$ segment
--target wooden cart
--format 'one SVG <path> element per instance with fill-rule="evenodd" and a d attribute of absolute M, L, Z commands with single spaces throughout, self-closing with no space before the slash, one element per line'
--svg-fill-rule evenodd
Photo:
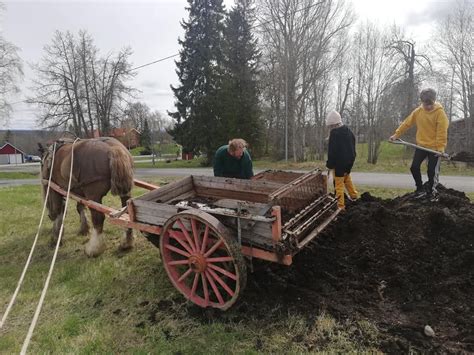
<path fill-rule="evenodd" d="M 258 174 L 251 180 L 204 176 L 189 176 L 160 188 L 136 180 L 136 185 L 149 189 L 148 193 L 128 201 L 127 210 L 118 211 L 73 195 L 72 197 L 90 207 L 106 213 L 111 223 L 140 230 L 156 246 L 160 248 L 163 265 L 172 283 L 187 299 L 200 306 L 227 309 L 235 303 L 246 284 L 247 270 L 245 258 L 256 258 L 288 265 L 292 263 L 293 256 L 319 234 L 338 214 L 337 201 L 327 192 L 327 176 L 318 169 L 305 173 L 269 171 Z M 65 192 L 53 184 L 52 188 L 61 193 Z"/>

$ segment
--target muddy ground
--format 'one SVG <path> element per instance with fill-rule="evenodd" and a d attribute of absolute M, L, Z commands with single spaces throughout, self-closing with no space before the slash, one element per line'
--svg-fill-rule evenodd
<path fill-rule="evenodd" d="M 450 353 L 474 352 L 474 207 L 462 192 L 441 188 L 439 201 L 417 200 L 410 194 L 391 200 L 382 200 L 366 194 L 347 208 L 346 212 L 315 242 L 297 255 L 291 268 L 272 264 L 256 264 L 255 273 L 249 273 L 248 284 L 240 302 L 234 306 L 244 314 L 259 315 L 267 319 L 274 309 L 283 309 L 300 314 L 316 314 L 315 310 L 324 310 L 339 321 L 365 319 L 376 325 L 383 337 L 378 341 L 379 349 L 389 354 L 411 351 Z M 424 325 L 429 325 L 435 332 L 434 338 L 424 335 Z"/>

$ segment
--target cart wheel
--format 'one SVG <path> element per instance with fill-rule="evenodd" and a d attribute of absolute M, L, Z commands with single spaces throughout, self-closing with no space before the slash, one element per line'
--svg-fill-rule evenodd
<path fill-rule="evenodd" d="M 166 223 L 163 228 L 160 240 L 160 249 L 163 263 L 166 271 L 172 283 L 185 297 L 201 307 L 212 307 L 226 310 L 235 303 L 240 293 L 245 287 L 247 275 L 245 263 L 239 246 L 227 229 L 217 218 L 196 209 L 181 212 L 171 217 Z"/>

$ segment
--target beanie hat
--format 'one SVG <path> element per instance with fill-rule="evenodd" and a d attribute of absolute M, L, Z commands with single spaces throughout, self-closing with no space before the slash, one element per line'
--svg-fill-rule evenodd
<path fill-rule="evenodd" d="M 432 104 L 435 102 L 436 98 L 436 92 L 434 89 L 428 88 L 427 89 L 423 89 L 420 93 L 420 99 L 423 103 Z"/>
<path fill-rule="evenodd" d="M 342 123 L 342 120 L 340 114 L 336 111 L 332 111 L 327 115 L 326 120 L 326 126 L 334 125 Z"/>

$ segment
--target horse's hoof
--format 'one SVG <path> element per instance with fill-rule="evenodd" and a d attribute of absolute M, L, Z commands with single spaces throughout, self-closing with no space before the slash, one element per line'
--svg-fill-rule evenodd
<path fill-rule="evenodd" d="M 105 247 L 93 247 L 88 243 L 85 248 L 85 254 L 89 257 L 97 257 L 101 255 L 105 250 Z"/>
<path fill-rule="evenodd" d="M 118 249 L 120 250 L 118 251 L 128 251 L 132 249 L 133 249 L 133 244 L 120 244 Z"/>
<path fill-rule="evenodd" d="M 89 233 L 89 229 L 87 229 L 81 230 L 83 229 L 79 230 L 78 235 L 85 236 L 87 236 Z"/>
<path fill-rule="evenodd" d="M 57 240 L 50 240 L 49 245 L 51 248 L 55 248 L 57 244 Z M 64 245 L 63 244 L 63 241 L 61 239 L 60 246 Z"/>

